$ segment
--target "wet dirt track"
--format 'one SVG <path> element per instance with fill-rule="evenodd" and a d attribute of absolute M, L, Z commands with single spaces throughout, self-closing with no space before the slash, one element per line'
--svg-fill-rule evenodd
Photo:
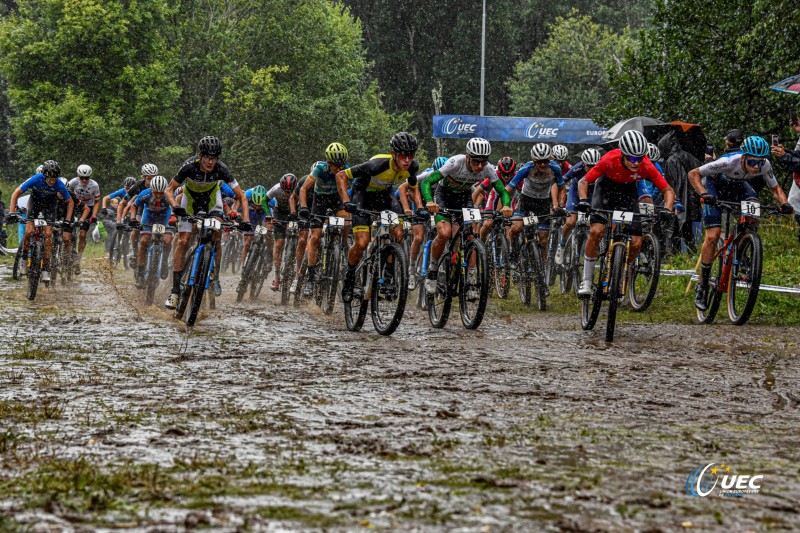
<path fill-rule="evenodd" d="M 118 528 L 169 531 L 191 528 L 273 530 L 561 531 L 790 530 L 800 528 L 800 398 L 797 330 L 792 328 L 621 324 L 614 344 L 605 344 L 602 332 L 582 332 L 577 316 L 529 313 L 512 316 L 491 306 L 479 331 L 465 331 L 455 315 L 443 331 L 430 328 L 427 317 L 410 305 L 401 326 L 390 339 L 374 334 L 369 317 L 361 334 L 347 332 L 342 316 L 325 317 L 317 308 L 282 308 L 268 288 L 257 303 L 233 304 L 234 277 L 223 278 L 224 294 L 191 332 L 161 309 L 136 309 L 130 271 L 116 271 L 112 281 L 97 262 L 88 268 L 78 286 L 43 291 L 32 305 L 24 299 L 23 285 L 9 280 L 7 264 L 0 265 L 0 293 L 5 341 L 0 356 L 0 529 L 69 530 Z M 685 488 L 688 472 L 710 463 L 726 463 L 735 474 L 764 475 L 761 492 L 737 498 L 687 496 Z"/>

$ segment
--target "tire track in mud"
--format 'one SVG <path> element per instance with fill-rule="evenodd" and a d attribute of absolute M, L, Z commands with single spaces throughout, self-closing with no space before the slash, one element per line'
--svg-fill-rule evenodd
<path fill-rule="evenodd" d="M 510 318 L 490 308 L 481 330 L 465 332 L 456 318 L 443 330 L 430 329 L 425 314 L 409 306 L 401 328 L 389 339 L 373 333 L 369 317 L 362 333 L 347 332 L 341 316 L 326 317 L 314 308 L 281 307 L 266 288 L 259 302 L 234 303 L 235 278 L 225 277 L 216 310 L 204 310 L 196 328 L 189 331 L 161 308 L 140 308 L 127 271 L 106 272 L 94 267 L 74 287 L 43 292 L 31 305 L 17 283 L 0 281 L 8 341 L 0 354 L 0 515 L 15 524 L 55 527 L 60 524 L 150 527 L 202 525 L 220 529 L 277 527 L 344 530 L 367 526 L 395 529 L 454 530 L 675 530 L 690 524 L 699 530 L 788 527 L 798 523 L 798 389 L 797 332 L 785 328 L 622 324 L 615 344 L 605 344 L 600 333 L 581 332 L 577 316 L 529 313 Z M 690 470 L 710 462 L 727 462 L 739 473 L 765 475 L 762 494 L 736 498 L 686 496 L 684 484 Z M 116 473 L 141 480 L 140 486 L 116 485 L 107 499 L 64 490 L 36 498 L 23 489 L 70 478 L 85 468 L 87 481 Z M 163 286 L 156 301 L 167 297 Z"/>

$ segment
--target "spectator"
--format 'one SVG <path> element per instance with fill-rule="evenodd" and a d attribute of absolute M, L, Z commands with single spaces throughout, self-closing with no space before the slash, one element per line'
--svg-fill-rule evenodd
<path fill-rule="evenodd" d="M 772 154 L 778 157 L 781 163 L 793 172 L 793 181 L 788 196 L 788 201 L 795 210 L 794 219 L 800 227 L 800 138 L 794 150 L 786 150 L 783 145 L 772 146 Z M 800 122 L 797 117 L 790 121 L 790 125 L 796 132 L 800 133 Z M 800 232 L 797 239 L 800 241 Z"/>
<path fill-rule="evenodd" d="M 658 146 L 662 156 L 666 161 L 664 165 L 664 176 L 668 184 L 675 190 L 677 211 L 682 206 L 684 210 L 677 213 L 679 230 L 675 236 L 681 239 L 692 252 L 696 251 L 695 243 L 699 243 L 702 238 L 701 210 L 699 197 L 688 182 L 688 172 L 702 164 L 699 159 L 681 147 L 675 132 L 669 132 L 659 141 Z M 682 244 L 683 252 L 687 251 Z"/>

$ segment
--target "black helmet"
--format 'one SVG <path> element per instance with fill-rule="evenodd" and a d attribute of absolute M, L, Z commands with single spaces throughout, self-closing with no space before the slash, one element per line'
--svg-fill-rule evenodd
<path fill-rule="evenodd" d="M 399 153 L 415 153 L 418 148 L 418 141 L 412 134 L 405 132 L 399 132 L 392 137 L 390 143 L 391 149 Z"/>
<path fill-rule="evenodd" d="M 43 163 L 42 168 L 42 173 L 45 178 L 49 178 L 51 179 L 56 178 L 60 175 L 61 171 L 59 164 L 53 160 L 48 160 Z"/>
<path fill-rule="evenodd" d="M 208 156 L 212 156 L 217 157 L 221 154 L 222 148 L 222 144 L 219 139 L 213 136 L 205 136 L 199 141 L 198 146 L 198 150 L 200 154 Z"/>

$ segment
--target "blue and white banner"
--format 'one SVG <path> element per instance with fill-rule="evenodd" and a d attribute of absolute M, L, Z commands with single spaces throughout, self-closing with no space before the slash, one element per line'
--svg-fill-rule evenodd
<path fill-rule="evenodd" d="M 603 136 L 608 130 L 588 119 L 536 118 L 512 117 L 494 117 L 467 115 L 433 115 L 433 136 L 437 138 L 462 138 L 481 137 L 491 141 L 530 142 L 554 142 L 570 144 L 604 144 Z"/>

